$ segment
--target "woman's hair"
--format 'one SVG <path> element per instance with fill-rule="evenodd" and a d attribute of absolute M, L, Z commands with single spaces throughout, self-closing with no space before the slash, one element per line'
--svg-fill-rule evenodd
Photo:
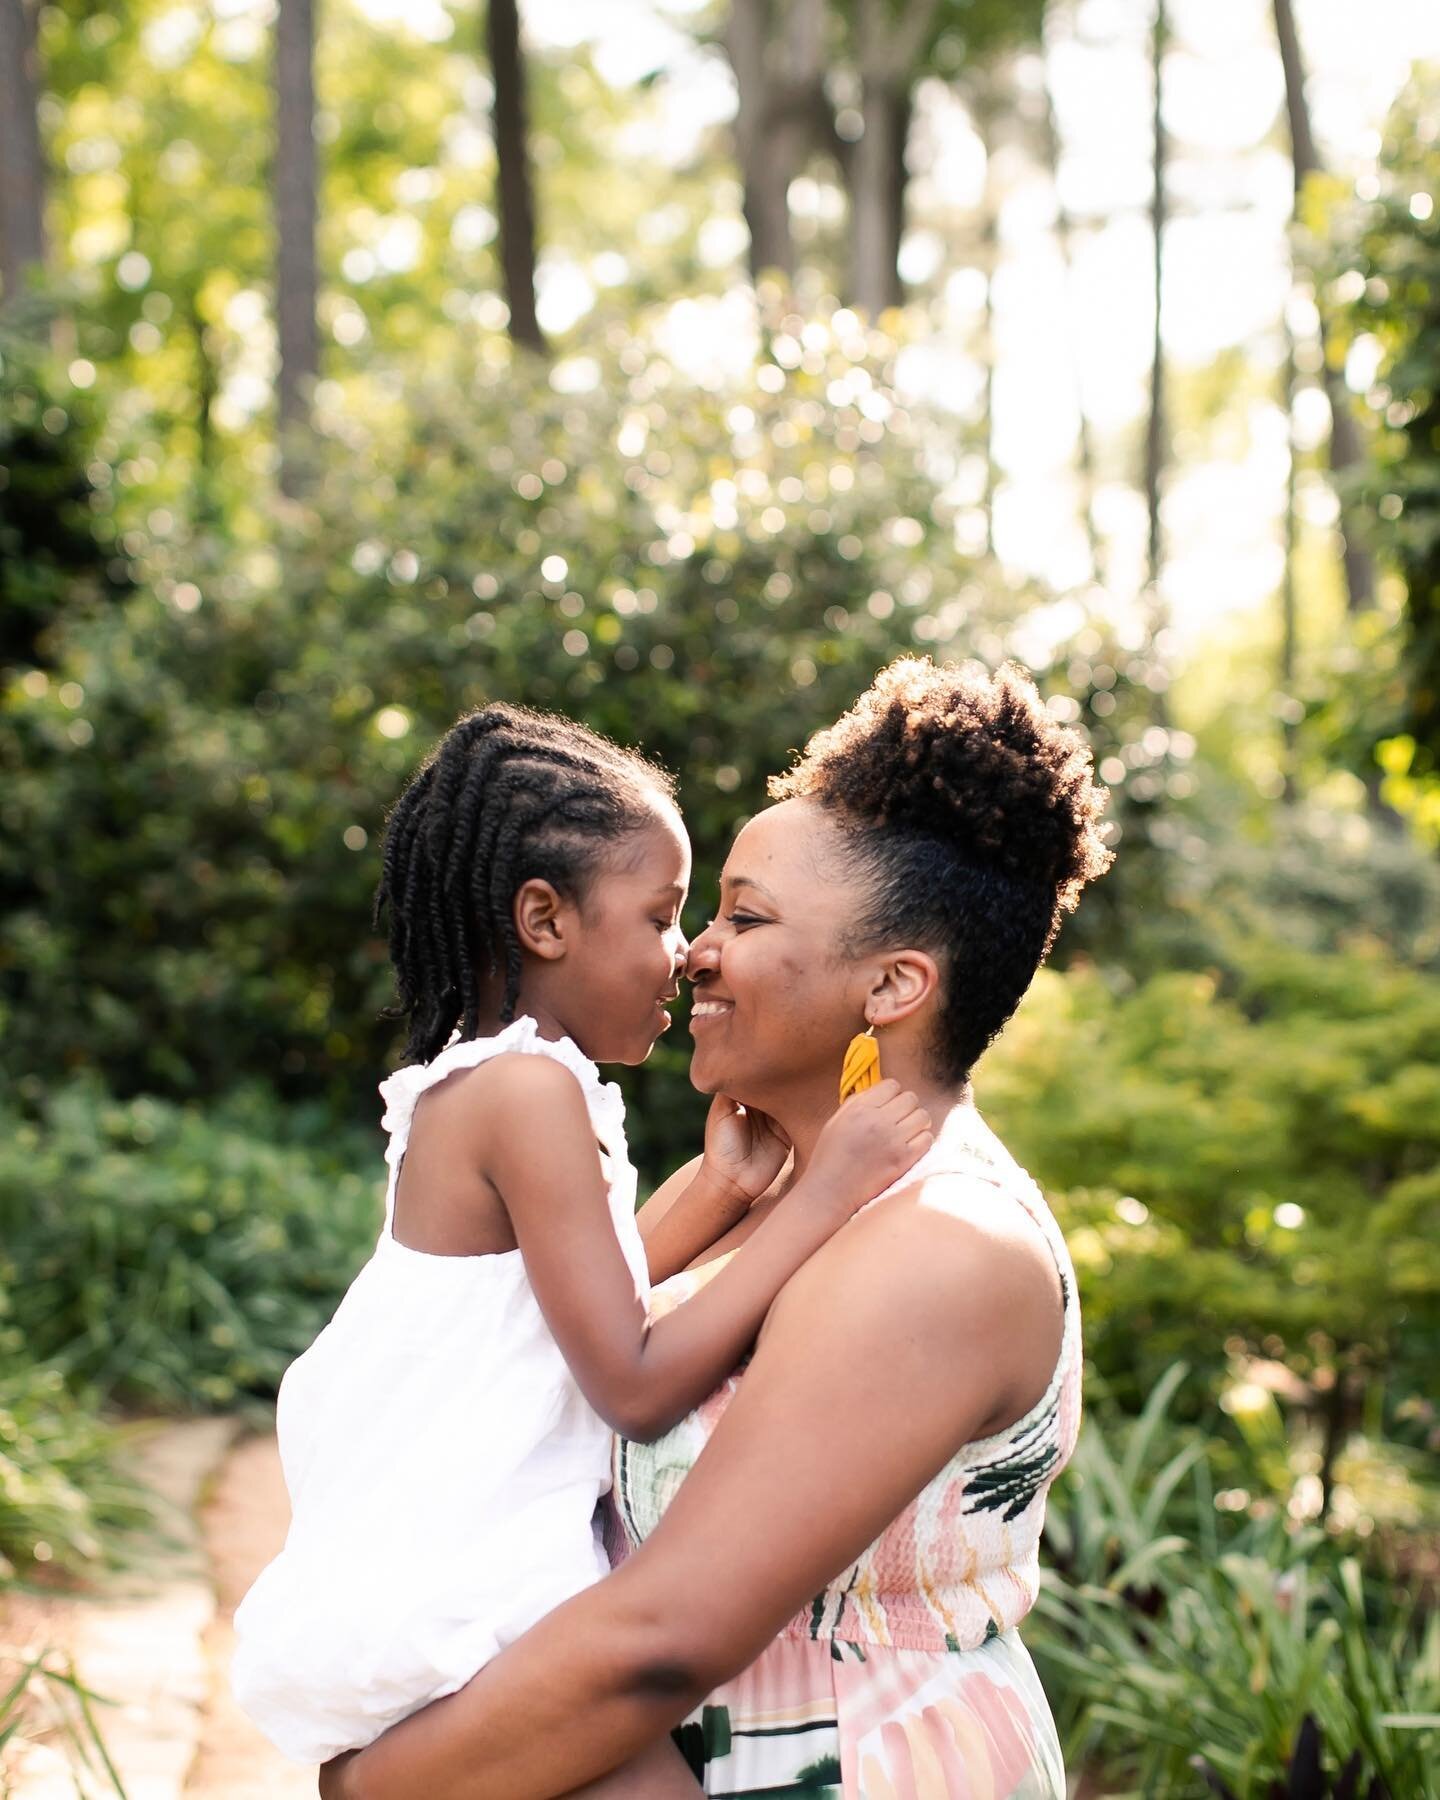
<path fill-rule="evenodd" d="M 409 1019 L 406 1061 L 429 1061 L 458 1027 L 466 1039 L 479 1033 L 484 983 L 503 973 L 501 1023 L 514 1018 L 521 977 L 521 948 L 513 917 L 513 896 L 527 879 L 546 879 L 567 899 L 580 901 L 594 876 L 631 835 L 654 820 L 654 796 L 673 797 L 674 781 L 663 770 L 573 721 L 498 702 L 461 718 L 433 750 L 398 800 L 387 821 L 374 921 L 386 913 L 399 1004 L 390 1015 Z"/>
<path fill-rule="evenodd" d="M 978 664 L 938 667 L 928 659 L 906 658 L 887 667 L 844 717 L 812 738 L 793 769 L 769 783 L 772 798 L 811 796 L 830 809 L 845 835 L 846 855 L 869 882 L 867 903 L 855 923 L 857 953 L 904 942 L 932 951 L 941 965 L 943 983 L 933 1058 L 943 1079 L 961 1081 L 1012 1014 L 1085 884 L 1104 873 L 1114 859 L 1097 826 L 1109 793 L 1095 782 L 1089 746 L 1050 717 L 1029 674 L 1011 663 L 991 674 Z"/>

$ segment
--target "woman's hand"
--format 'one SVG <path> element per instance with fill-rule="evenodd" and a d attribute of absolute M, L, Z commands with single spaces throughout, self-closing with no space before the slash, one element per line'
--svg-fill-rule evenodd
<path fill-rule="evenodd" d="M 727 1095 L 719 1094 L 713 1098 L 707 1118 L 701 1174 L 716 1187 L 748 1205 L 765 1193 L 782 1170 L 791 1151 L 791 1144 L 769 1115 L 741 1105 Z"/>

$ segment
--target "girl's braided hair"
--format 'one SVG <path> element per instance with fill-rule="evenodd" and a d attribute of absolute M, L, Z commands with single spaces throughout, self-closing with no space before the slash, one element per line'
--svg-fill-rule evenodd
<path fill-rule="evenodd" d="M 487 983 L 503 974 L 500 1022 L 514 1020 L 523 960 L 513 917 L 513 897 L 526 880 L 543 878 L 569 900 L 579 901 L 597 870 L 627 838 L 652 821 L 654 796 L 673 797 L 674 780 L 658 766 L 567 719 L 496 702 L 461 718 L 426 759 L 396 803 L 387 821 L 374 915 L 377 926 L 388 912 L 389 942 L 399 1001 L 390 1016 L 408 1019 L 407 1061 L 428 1062 L 459 1028 L 462 1038 L 478 1036 Z"/>
<path fill-rule="evenodd" d="M 1098 828 L 1109 793 L 1095 781 L 1090 749 L 1080 736 L 1052 719 L 1028 673 L 1011 663 L 990 674 L 980 664 L 937 666 L 928 658 L 905 658 L 886 668 L 843 718 L 813 737 L 793 769 L 769 783 L 772 798 L 811 795 L 832 812 L 844 832 L 847 854 L 869 882 L 869 900 L 855 925 L 857 953 L 905 942 L 935 952 L 944 978 L 934 1062 L 942 1079 L 961 1081 L 1012 1014 L 1085 885 L 1106 871 L 1114 859 Z"/>

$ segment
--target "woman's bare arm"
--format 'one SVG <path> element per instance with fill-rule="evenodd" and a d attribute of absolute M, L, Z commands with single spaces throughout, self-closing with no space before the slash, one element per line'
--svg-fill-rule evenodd
<path fill-rule="evenodd" d="M 716 1182 L 705 1168 L 703 1157 L 698 1157 L 671 1176 L 641 1208 L 636 1216 L 646 1253 L 651 1283 L 657 1285 L 688 1266 L 744 1217 L 752 1203 L 751 1198 Z"/>
<path fill-rule="evenodd" d="M 654 1535 L 615 1575 L 554 1611 L 461 1690 L 402 1723 L 362 1754 L 325 1772 L 321 1791 L 335 1800 L 497 1800 L 552 1800 L 618 1765 L 683 1717 L 707 1692 L 751 1662 L 785 1622 L 868 1546 L 961 1445 L 1020 1416 L 1042 1394 L 1058 1353 L 1062 1312 L 1053 1264 L 1031 1236 L 999 1234 L 961 1212 L 932 1209 L 913 1191 L 888 1198 L 814 1256 L 778 1299 L 738 1394 Z"/>
<path fill-rule="evenodd" d="M 704 1153 L 671 1176 L 640 1210 L 638 1217 L 652 1283 L 661 1282 L 698 1259 L 743 1219 L 755 1201 L 768 1191 L 789 1161 L 790 1147 L 766 1114 L 742 1107 L 727 1095 L 713 1097 L 707 1118 Z"/>

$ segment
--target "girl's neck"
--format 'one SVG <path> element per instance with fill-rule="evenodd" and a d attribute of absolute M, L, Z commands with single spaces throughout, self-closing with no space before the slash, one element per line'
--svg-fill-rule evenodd
<path fill-rule="evenodd" d="M 541 997 L 522 985 L 514 1006 L 512 1022 L 528 1016 L 534 1020 L 540 1038 L 554 1042 L 570 1037 L 571 1033 Z M 508 1027 L 500 1017 L 503 988 L 498 979 L 491 982 L 479 1011 L 479 1036 L 497 1036 Z"/>

